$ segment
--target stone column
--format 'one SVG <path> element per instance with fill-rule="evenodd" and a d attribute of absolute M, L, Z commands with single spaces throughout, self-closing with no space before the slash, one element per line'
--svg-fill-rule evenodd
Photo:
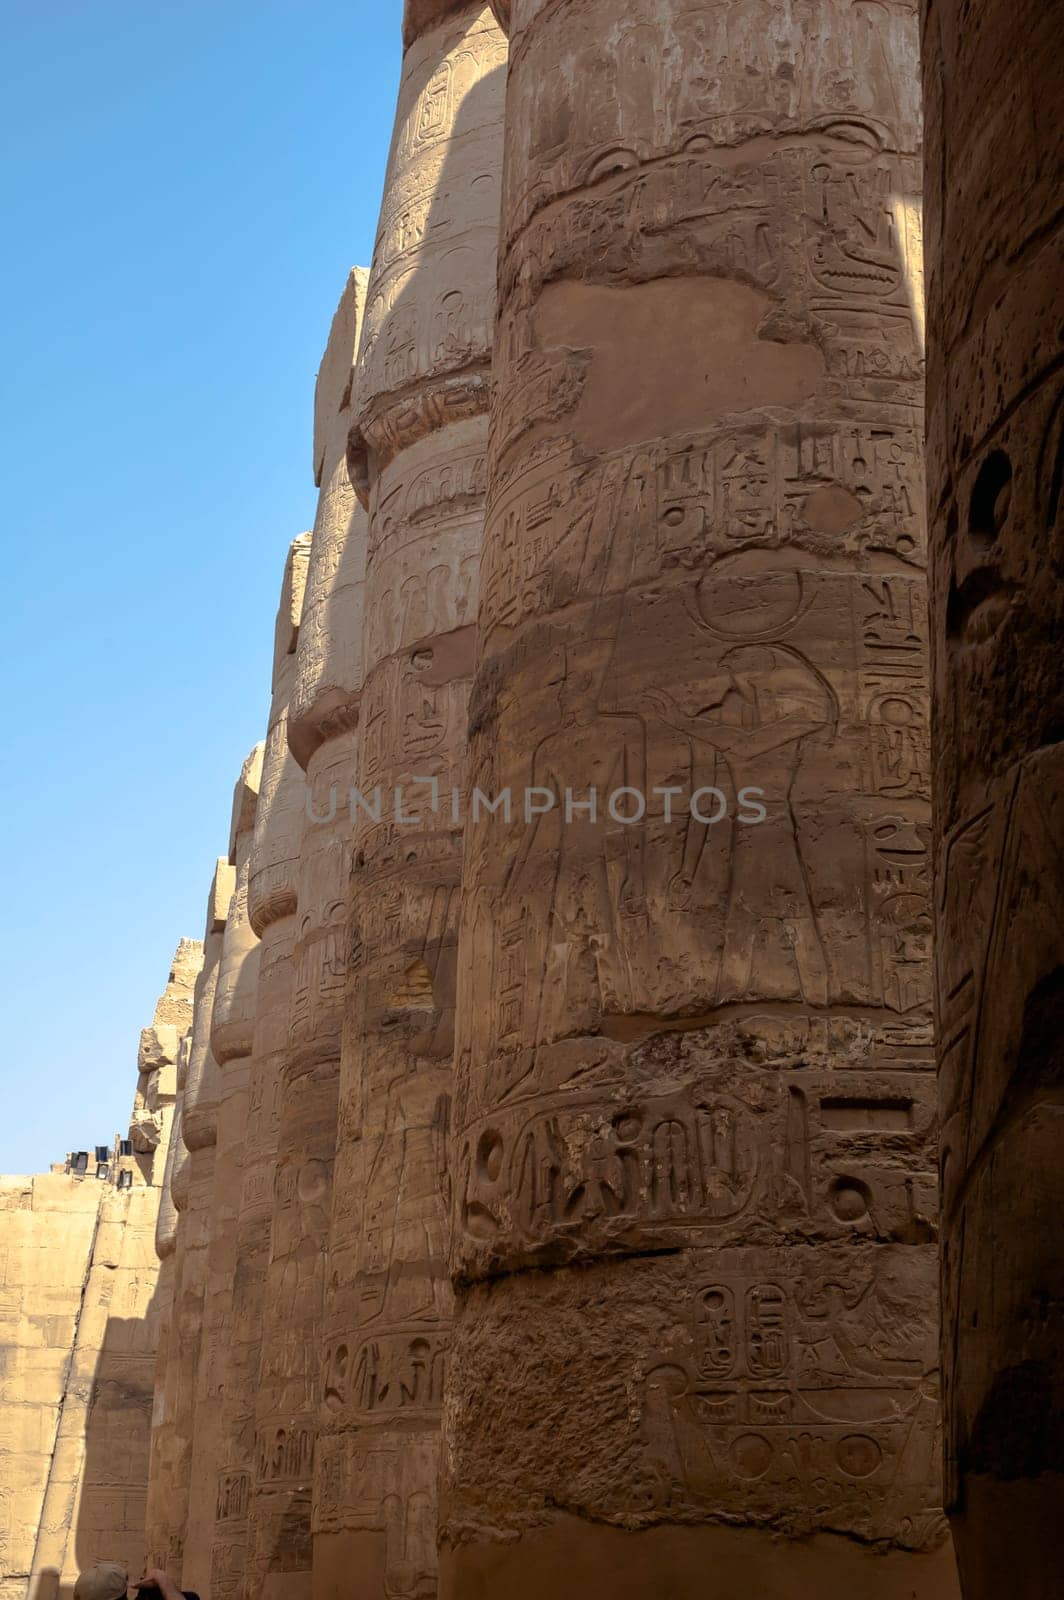
<path fill-rule="evenodd" d="M 148 1548 L 152 1561 L 177 1578 L 181 1577 L 189 1512 L 198 1389 L 213 1206 L 221 1074 L 210 1048 L 210 1034 L 226 921 L 235 886 L 235 869 L 225 857 L 217 861 L 208 900 L 202 969 L 197 977 L 185 1080 L 168 1165 L 171 1209 L 164 1189 L 157 1242 L 165 1236 L 164 1268 L 172 1273 L 169 1302 L 164 1297 L 160 1278 L 160 1302 L 170 1307 L 170 1330 L 164 1362 L 161 1346 L 156 1388 L 156 1430 L 149 1493 Z"/>
<path fill-rule="evenodd" d="M 947 1442 L 947 1497 L 965 1597 L 1049 1595 L 1060 1583 L 1060 1522 L 1064 1507 L 1064 1253 L 1059 1224 L 1064 1198 L 1064 674 L 1060 666 L 1064 621 L 1064 381 L 1061 376 L 1060 331 L 1064 302 L 1060 198 L 1064 171 L 1060 127 L 1064 103 L 1059 6 L 987 0 L 976 8 L 942 0 L 924 7 L 924 68 L 928 139 L 928 482 L 932 537 L 936 832 L 937 986 L 943 1189 L 943 1341 Z"/>
<path fill-rule="evenodd" d="M 235 1591 L 255 1597 L 272 1592 L 275 1573 L 284 1589 L 288 1574 L 309 1568 L 308 1536 L 293 1526 L 291 1544 L 283 1515 L 288 1484 L 309 1480 L 310 1462 L 301 1456 L 303 1441 L 291 1432 L 284 1410 L 284 1374 L 290 1358 L 287 1325 L 297 1321 L 298 1284 L 271 1266 L 271 1235 L 276 1212 L 280 1107 L 293 973 L 292 953 L 296 929 L 298 866 L 304 800 L 301 774 L 287 747 L 287 707 L 291 695 L 310 536 L 304 533 L 289 548 L 275 630 L 271 707 L 249 874 L 248 919 L 259 940 L 260 960 L 250 1075 L 249 1130 L 244 1157 L 244 1183 L 239 1225 L 232 1345 L 226 1381 L 226 1458 L 218 1483 L 216 1542 L 231 1550 Z M 245 1501 L 242 1472 L 249 1472 L 245 1553 L 240 1556 L 240 1529 Z M 220 1600 L 216 1577 L 212 1584 L 212 1600 Z"/>
<path fill-rule="evenodd" d="M 152 1023 L 141 1031 L 138 1058 L 138 1082 L 129 1134 L 144 1182 L 162 1188 L 177 1097 L 177 1066 L 179 1046 L 192 1023 L 193 990 L 202 961 L 203 949 L 199 940 L 182 939 L 177 949 L 167 985 L 155 1007 Z"/>
<path fill-rule="evenodd" d="M 187 1156 L 181 1131 L 191 1033 L 181 1042 L 177 1071 L 177 1097 L 156 1222 L 155 1249 L 160 1262 L 157 1287 L 159 1313 L 145 1529 L 146 1563 L 179 1572 L 179 1555 L 172 1489 L 176 1444 L 172 1403 L 168 1406 L 168 1380 L 172 1371 L 176 1374 L 179 1340 L 174 1320 L 180 1281 L 180 1237 L 182 1215 L 187 1206 Z"/>
<path fill-rule="evenodd" d="M 212 1079 L 218 1073 L 219 1093 L 200 1341 L 195 1378 L 194 1421 L 182 1582 L 189 1590 L 211 1595 L 214 1532 L 219 1468 L 226 1452 L 230 1358 L 238 1360 L 235 1308 L 244 1285 L 238 1270 L 240 1241 L 239 1230 L 246 1144 L 255 1131 L 249 1108 L 249 1060 L 253 1042 L 259 970 L 259 946 L 248 919 L 247 901 L 249 864 L 262 774 L 264 747 L 259 743 L 246 759 L 234 791 L 228 860 L 234 885 L 226 916 L 206 1040 L 202 1041 L 202 1076 L 208 1101 Z M 222 1586 L 226 1579 L 225 1551 L 220 1558 Z"/>
<path fill-rule="evenodd" d="M 505 45 L 486 8 L 475 5 L 407 8 L 407 47 L 358 367 L 350 465 L 371 514 L 358 786 L 367 804 L 355 806 L 348 1009 L 343 1051 L 326 1322 L 324 1408 L 315 1491 L 315 1597 L 434 1594 L 437 1486 L 443 1365 L 452 1310 L 446 1271 L 446 1136 L 450 1093 L 461 822 L 450 791 L 463 789 L 467 699 L 473 661 L 476 577 L 481 537 Z M 396 821 L 395 789 L 424 819 L 415 827 Z M 439 810 L 433 815 L 430 780 L 438 785 Z"/>
<path fill-rule="evenodd" d="M 702 1597 L 708 1571 L 721 1591 L 942 1597 L 953 1584 L 939 1501 L 936 1386 L 934 1112 L 930 1017 L 926 680 L 920 432 L 919 97 L 914 5 L 833 0 L 513 1 L 492 438 L 470 756 L 470 782 L 513 799 L 514 816 L 471 817 L 464 882 L 453 1195 L 457 1316 L 448 1404 L 441 1592 Z"/>
<path fill-rule="evenodd" d="M 365 296 L 365 273 L 352 272 L 334 319 L 316 390 L 314 472 L 321 492 L 310 552 L 287 721 L 288 745 L 307 775 L 290 759 L 303 812 L 297 888 L 298 914 L 292 951 L 287 1047 L 281 1068 L 276 1181 L 260 1372 L 261 1483 L 256 1485 L 248 1581 L 257 1596 L 277 1589 L 285 1596 L 310 1589 L 311 1473 L 320 1403 L 322 1309 L 326 1275 L 346 956 L 346 899 L 350 860 L 349 788 L 355 781 L 361 662 L 362 588 L 365 564 L 366 518 L 353 493 L 346 465 L 353 365 Z"/>

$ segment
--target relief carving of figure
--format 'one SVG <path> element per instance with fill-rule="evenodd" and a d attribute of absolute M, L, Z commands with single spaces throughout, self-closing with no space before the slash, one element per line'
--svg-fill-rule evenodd
<path fill-rule="evenodd" d="M 797 996 L 814 1005 L 828 1000 L 828 969 L 791 798 L 807 746 L 814 737 L 833 737 L 839 714 L 837 698 L 824 676 L 797 651 L 783 644 L 736 645 L 725 653 L 714 676 L 698 685 L 701 705 L 690 711 L 661 690 L 646 696 L 663 720 L 721 759 L 734 794 L 745 788 L 761 790 L 768 817 L 756 827 L 732 820 L 731 866 L 726 918 L 717 989 L 717 1004 L 749 997 L 791 999 Z M 698 865 L 689 855 L 681 871 L 684 889 L 690 891 Z"/>

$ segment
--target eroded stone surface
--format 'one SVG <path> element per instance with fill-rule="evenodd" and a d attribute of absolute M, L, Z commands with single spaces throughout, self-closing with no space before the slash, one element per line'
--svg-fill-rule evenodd
<path fill-rule="evenodd" d="M 227 1406 L 231 1361 L 236 1366 L 244 1353 L 238 1309 L 246 1283 L 237 1270 L 242 1241 L 240 1229 L 246 1147 L 254 1132 L 249 1106 L 249 1061 L 253 1044 L 260 960 L 259 945 L 250 924 L 247 901 L 250 860 L 263 767 L 264 745 L 257 744 L 246 759 L 234 789 L 228 860 L 232 893 L 225 915 L 213 992 L 206 988 L 203 999 L 207 1032 L 203 1070 L 208 1081 L 215 1065 L 220 1079 L 199 1348 L 195 1366 L 194 1417 L 189 1484 L 189 1504 L 181 1582 L 199 1594 L 211 1595 L 215 1518 L 219 1493 L 219 1465 L 226 1460 L 231 1414 Z"/>
<path fill-rule="evenodd" d="M 708 1564 L 722 1517 L 774 1536 L 840 1532 L 868 1546 L 863 1593 L 943 1593 L 936 1420 L 927 698 L 920 426 L 919 100 L 912 5 L 770 4 L 562 5 L 520 0 L 512 7 L 500 291 L 470 779 L 488 793 L 552 790 L 558 806 L 540 817 L 470 822 L 463 890 L 452 1254 L 459 1296 L 446 1434 L 443 1593 L 460 1595 L 484 1562 L 507 1589 L 565 1510 L 571 1550 L 581 1527 L 702 1526 Z M 911 1552 L 907 1563 L 876 1564 L 881 1541 Z M 768 815 L 744 823 L 746 791 L 757 790 Z M 602 815 L 563 806 L 596 788 Z M 709 792 L 694 818 L 684 799 Z"/>
<path fill-rule="evenodd" d="M 192 1027 L 161 1005 L 142 1040 L 130 1173 L 166 1187 L 155 1239 L 163 1271 L 148 1548 L 205 1599 L 428 1600 L 499 1595 L 701 1596 L 713 1590 L 930 1600 L 957 1593 L 940 1507 L 927 650 L 924 578 L 920 140 L 914 0 L 493 0 L 407 0 L 399 103 L 372 271 L 349 276 L 318 376 L 314 422 L 315 532 L 293 548 L 279 617 L 269 735 L 238 785 L 230 857 L 214 889 Z M 940 1077 L 944 1143 L 948 1501 L 970 1595 L 1044 1591 L 1060 1496 L 1059 1272 L 1044 1219 L 1059 1210 L 1060 722 L 1058 255 L 1059 119 L 1033 79 L 1055 56 L 1050 7 L 925 6 L 932 256 L 930 499 L 935 529 Z M 64 1334 L 59 1313 L 39 1392 L 46 1418 Z M 49 1493 L 60 1506 L 80 1470 L 66 1442 Z M 0 1220 L 36 1208 L 34 1187 L 0 1190 Z M 513 815 L 471 811 L 471 786 L 512 797 Z M 501 246 L 499 224 L 505 40 L 511 34 Z M 399 821 L 393 791 L 425 810 L 440 805 L 428 828 Z M 79 1212 L 74 1272 L 94 1273 Z M 526 819 L 527 788 L 562 802 Z"/>
<path fill-rule="evenodd" d="M 1051 1593 L 1060 1576 L 1055 1550 L 1064 1491 L 1064 1251 L 1051 1218 L 1061 1213 L 1064 1160 L 1061 1039 L 1064 1026 L 1064 764 L 1060 742 L 1064 721 L 1061 470 L 1064 390 L 1060 374 L 1062 103 L 1055 9 L 1030 2 L 969 7 L 949 0 L 924 9 L 924 74 L 928 127 L 929 353 L 928 485 L 932 522 L 932 602 L 936 723 L 937 961 L 943 1197 L 943 1335 L 947 1437 L 947 1497 L 966 1596 Z"/>
<path fill-rule="evenodd" d="M 187 1037 L 187 1060 L 160 1208 L 157 1248 L 163 1261 L 160 1291 L 166 1336 L 160 1340 L 156 1385 L 146 1539 L 150 1561 L 179 1576 L 182 1571 L 191 1487 L 199 1369 L 213 1210 L 221 1073 L 210 1047 L 210 1029 L 229 905 L 235 889 L 235 869 L 225 857 L 217 861 L 208 900 L 202 969 L 196 981 L 191 1032 Z"/>
<path fill-rule="evenodd" d="M 288 748 L 286 721 L 295 673 L 295 658 L 309 552 L 309 535 L 302 535 L 289 547 L 275 627 L 271 706 L 248 864 L 247 921 L 259 939 L 254 1023 L 248 1067 L 248 1096 L 229 1341 L 224 1380 L 224 1419 L 220 1458 L 216 1457 L 211 1597 L 260 1593 L 271 1562 L 273 1511 L 268 1440 L 278 1425 L 273 1415 L 274 1389 L 262 1380 L 276 1340 L 278 1307 L 271 1299 L 270 1267 L 281 1098 L 296 921 L 299 849 L 303 823 L 302 776 Z"/>
<path fill-rule="evenodd" d="M 464 788 L 467 701 L 473 661 L 500 172 L 504 42 L 483 5 L 440 7 L 407 50 L 356 377 L 351 462 L 370 516 L 358 787 L 369 803 L 355 814 L 348 1008 L 343 1054 L 324 1361 L 324 1412 L 315 1488 L 315 1596 L 434 1594 L 440 1413 L 451 1304 L 446 1264 L 446 1174 L 462 831 L 448 798 Z M 395 788 L 425 812 L 425 824 L 413 829 L 395 821 Z M 432 783 L 443 800 L 432 814 Z"/>
<path fill-rule="evenodd" d="M 346 897 L 351 848 L 346 793 L 357 777 L 356 739 L 361 687 L 361 598 L 365 561 L 365 518 L 346 477 L 346 449 L 351 416 L 351 376 L 364 306 L 365 274 L 353 272 L 334 320 L 318 380 L 315 417 L 316 467 L 321 490 L 289 696 L 300 722 L 288 721 L 289 764 L 300 801 L 299 857 L 294 882 L 297 903 L 283 988 L 285 1049 L 280 1068 L 276 1169 L 257 1411 L 258 1443 L 253 1481 L 247 1594 L 309 1592 L 311 1579 L 311 1499 L 321 1396 L 322 1311 L 326 1283 L 346 949 Z M 293 756 L 306 762 L 305 776 Z"/>
<path fill-rule="evenodd" d="M 141 1034 L 132 1129 L 151 1130 L 151 1137 L 75 1153 L 45 1176 L 0 1179 L 0 1593 L 4 1600 L 53 1600 L 103 1548 L 131 1567 L 142 1565 L 154 1387 L 167 1280 L 161 1277 L 155 1237 L 172 1245 L 173 1219 L 159 1224 L 160 1183 L 169 1161 L 178 1092 L 178 1072 L 192 1018 L 192 994 L 204 950 L 197 940 L 181 940 L 150 1025 Z"/>
<path fill-rule="evenodd" d="M 352 268 L 333 321 L 315 388 L 314 437 L 314 473 L 320 492 L 308 563 L 288 728 L 289 747 L 305 772 L 315 751 L 326 741 L 353 733 L 357 727 L 362 681 L 362 628 L 366 549 L 366 524 L 347 471 L 347 444 L 352 418 L 353 375 L 365 305 L 367 278 L 364 268 Z"/>

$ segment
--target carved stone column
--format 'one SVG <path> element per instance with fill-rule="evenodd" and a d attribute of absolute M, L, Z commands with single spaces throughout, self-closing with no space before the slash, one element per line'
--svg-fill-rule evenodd
<path fill-rule="evenodd" d="M 310 1444 L 289 1413 L 286 1374 L 291 1370 L 296 1384 L 305 1361 L 300 1334 L 300 1261 L 287 1259 L 284 1244 L 289 1213 L 291 1167 L 278 1150 L 288 1037 L 288 1014 L 294 979 L 293 949 L 297 930 L 298 865 L 304 813 L 303 776 L 288 749 L 287 725 L 311 535 L 303 533 L 289 548 L 276 626 L 271 708 L 249 878 L 249 920 L 260 941 L 260 965 L 250 1085 L 251 1114 L 259 1117 L 253 1160 L 245 1147 L 245 1173 L 239 1266 L 243 1287 L 235 1334 L 242 1352 L 239 1374 L 226 1386 L 237 1424 L 228 1439 L 232 1454 L 219 1483 L 219 1518 L 216 1533 L 229 1540 L 232 1472 L 238 1462 L 248 1461 L 251 1469 L 246 1556 L 240 1592 L 254 1598 L 299 1588 L 300 1574 L 309 1573 L 309 1523 L 287 1514 L 293 1487 L 310 1482 Z"/>
<path fill-rule="evenodd" d="M 366 804 L 355 804 L 348 1009 L 343 1052 L 326 1323 L 324 1408 L 315 1491 L 315 1596 L 427 1595 L 435 1592 L 438 1457 L 444 1359 L 452 1309 L 446 1266 L 446 1140 L 450 1089 L 462 817 L 450 794 L 463 789 L 468 688 L 472 671 L 493 312 L 505 43 L 485 6 L 407 7 L 407 47 L 356 378 L 350 466 L 370 513 L 358 787 Z M 413 827 L 397 820 L 396 789 L 405 795 L 405 814 L 422 813 Z"/>
<path fill-rule="evenodd" d="M 932 536 L 937 904 L 936 951 L 943 1188 L 943 1334 L 947 1443 L 947 1499 L 966 1597 L 1049 1595 L 1060 1584 L 1060 1524 L 1064 1508 L 1064 1253 L 1059 1222 L 1064 1202 L 1064 677 L 1060 662 L 1064 626 L 1064 397 L 1060 334 L 1064 297 L 1060 199 L 1064 172 L 1059 6 L 987 0 L 975 7 L 944 0 L 924 8 L 924 65 L 928 135 L 928 481 Z"/>
<path fill-rule="evenodd" d="M 184 1027 L 179 1038 L 175 1077 L 178 1088 L 155 1224 L 155 1248 L 160 1266 L 155 1293 L 158 1335 L 147 1482 L 146 1563 L 171 1562 L 170 1571 L 181 1571 L 181 1548 L 184 1535 L 184 1509 L 174 1491 L 181 1453 L 176 1405 L 181 1338 L 178 1305 L 187 1239 L 187 1204 L 189 1200 L 187 1152 L 182 1135 L 192 1041 L 203 974 L 203 967 L 186 986 L 190 991 L 182 1008 Z M 207 945 L 200 947 L 203 963 L 211 956 Z"/>
<path fill-rule="evenodd" d="M 150 1025 L 141 1030 L 138 1058 L 138 1081 L 129 1133 L 137 1164 L 144 1181 L 160 1189 L 163 1184 L 177 1099 L 177 1064 L 180 1044 L 192 1022 L 192 993 L 203 956 L 201 941 L 183 939 L 178 946 L 167 987 L 159 998 Z"/>
<path fill-rule="evenodd" d="M 202 1595 L 212 1593 L 212 1558 L 218 1471 L 225 1452 L 229 1357 L 234 1344 L 234 1303 L 237 1297 L 238 1227 L 245 1146 L 249 1122 L 248 1063 L 253 1041 L 259 962 L 258 942 L 247 918 L 248 867 L 262 775 L 263 747 L 260 743 L 246 759 L 234 791 L 229 856 L 230 874 L 218 873 L 217 887 L 233 883 L 213 985 L 213 1004 L 208 989 L 202 997 L 210 1019 L 206 1040 L 198 1041 L 189 1076 L 199 1085 L 194 1093 L 209 1103 L 216 1076 L 220 1079 L 200 1342 L 196 1368 L 192 1455 L 189 1473 L 189 1508 L 181 1582 Z M 222 910 L 211 908 L 220 920 Z"/>
<path fill-rule="evenodd" d="M 192 1022 L 179 1105 L 168 1155 L 168 1185 L 161 1200 L 157 1242 L 163 1263 L 160 1285 L 160 1302 L 170 1310 L 165 1352 L 160 1345 L 152 1469 L 149 1487 L 148 1548 L 149 1558 L 177 1578 L 181 1578 L 188 1518 L 198 1377 L 213 1202 L 220 1074 L 210 1050 L 210 1031 L 225 924 L 235 884 L 235 872 L 226 859 L 218 859 L 211 887 L 203 946 L 203 966 L 195 981 Z M 169 1286 L 164 1300 L 164 1275 Z"/>
<path fill-rule="evenodd" d="M 320 1405 L 322 1311 L 326 1277 L 346 956 L 346 902 L 350 860 L 349 788 L 356 780 L 357 727 L 361 674 L 362 587 L 365 567 L 366 517 L 352 490 L 346 464 L 353 366 L 365 297 L 365 273 L 352 272 L 338 308 L 318 379 L 315 406 L 315 477 L 321 492 L 309 558 L 286 730 L 289 748 L 307 775 L 291 760 L 303 811 L 297 890 L 298 914 L 291 957 L 287 1046 L 281 1070 L 275 1193 L 260 1379 L 260 1419 L 266 1476 L 256 1490 L 254 1538 L 248 1578 L 256 1595 L 276 1584 L 287 1594 L 309 1589 L 312 1465 Z"/>
<path fill-rule="evenodd" d="M 470 781 L 497 797 L 509 788 L 514 815 L 471 818 L 464 883 L 453 1194 L 457 1321 L 448 1408 L 441 1588 L 445 1594 L 704 1596 L 707 1571 L 723 1591 L 941 1597 L 952 1587 L 939 1503 L 933 1082 L 930 1015 L 927 744 L 921 448 L 919 87 L 914 5 L 833 0 L 635 0 L 513 0 L 488 515 L 481 572 L 480 653 L 471 713 Z"/>
<path fill-rule="evenodd" d="M 179 1575 L 184 1523 L 174 1506 L 173 1485 L 177 1447 L 173 1409 L 173 1388 L 176 1381 L 178 1338 L 175 1321 L 182 1252 L 179 1245 L 182 1215 L 187 1205 L 187 1152 L 182 1141 L 181 1129 L 191 1035 L 186 1035 L 178 1050 L 177 1097 L 156 1221 L 155 1248 L 160 1263 L 156 1289 L 159 1314 L 145 1524 L 146 1565 L 159 1565 Z"/>

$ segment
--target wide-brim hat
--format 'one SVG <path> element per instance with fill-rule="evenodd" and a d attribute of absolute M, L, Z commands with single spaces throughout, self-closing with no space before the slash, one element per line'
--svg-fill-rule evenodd
<path fill-rule="evenodd" d="M 106 1561 L 98 1563 L 81 1574 L 77 1580 L 74 1590 L 74 1600 L 124 1600 L 129 1584 L 128 1570 L 122 1563 Z"/>

